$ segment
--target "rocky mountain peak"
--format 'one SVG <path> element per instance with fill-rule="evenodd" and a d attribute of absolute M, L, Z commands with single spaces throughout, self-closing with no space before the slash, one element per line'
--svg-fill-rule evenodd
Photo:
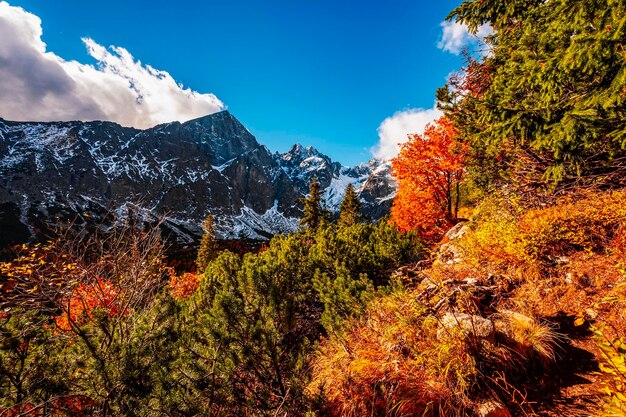
<path fill-rule="evenodd" d="M 94 218 L 132 203 L 140 203 L 147 215 L 165 215 L 169 227 L 180 242 L 193 241 L 201 231 L 202 220 L 209 213 L 215 217 L 217 231 L 223 237 L 246 237 L 258 238 L 295 230 L 301 213 L 300 198 L 308 193 L 308 185 L 313 176 L 317 176 L 331 208 L 337 207 L 348 183 L 354 183 L 358 189 L 368 180 L 373 166 L 344 167 L 312 147 L 294 145 L 289 152 L 272 154 L 227 110 L 182 123 L 174 122 L 160 125 L 144 130 L 123 127 L 112 122 L 18 122 L 0 121 L 0 224 L 11 225 L 11 232 L 0 238 L 0 244 L 22 241 L 59 217 L 66 218 L 86 214 Z M 364 195 L 374 206 L 380 197 L 374 187 Z"/>

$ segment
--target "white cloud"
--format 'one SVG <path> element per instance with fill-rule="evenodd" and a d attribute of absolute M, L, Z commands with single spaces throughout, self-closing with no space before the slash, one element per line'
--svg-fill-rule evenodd
<path fill-rule="evenodd" d="M 457 55 L 461 53 L 464 48 L 468 48 L 473 45 L 475 46 L 481 44 L 485 37 L 493 33 L 493 30 L 491 26 L 487 24 L 480 26 L 476 34 L 471 34 L 467 26 L 454 21 L 445 21 L 440 24 L 442 28 L 442 36 L 437 46 L 443 50 Z"/>
<path fill-rule="evenodd" d="M 19 7 L 10 6 L 6 1 L 0 1 L 0 117 L 12 120 L 33 120 L 42 121 L 65 120 L 111 120 L 126 126 L 142 128 L 150 127 L 160 123 L 178 120 L 182 121 L 223 110 L 225 106 L 215 95 L 198 93 L 177 83 L 169 73 L 156 69 L 137 60 L 124 48 L 116 47 L 105 48 L 89 38 L 83 39 L 89 54 L 99 62 L 94 66 L 66 60 L 49 51 L 41 38 L 42 30 L 40 18 Z"/>
<path fill-rule="evenodd" d="M 441 117 L 443 113 L 435 107 L 428 109 L 411 109 L 397 112 L 392 116 L 385 119 L 380 125 L 377 130 L 379 137 L 379 143 L 371 150 L 376 159 L 389 160 L 397 155 L 402 144 L 406 142 L 409 134 L 421 134 L 424 132 L 426 125 Z"/>

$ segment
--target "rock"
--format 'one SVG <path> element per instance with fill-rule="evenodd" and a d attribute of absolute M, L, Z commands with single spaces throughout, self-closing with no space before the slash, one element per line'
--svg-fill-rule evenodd
<path fill-rule="evenodd" d="M 506 406 L 494 399 L 490 399 L 481 403 L 477 407 L 476 412 L 477 416 L 482 417 L 512 417 L 512 415 Z"/>
<path fill-rule="evenodd" d="M 479 280 L 475 278 L 466 278 L 463 280 L 464 284 L 464 285 L 471 286 L 476 286 L 479 284 Z"/>
<path fill-rule="evenodd" d="M 558 265 L 565 265 L 569 263 L 570 261 L 569 257 L 565 256 L 557 256 L 556 258 L 555 256 L 554 262 Z"/>
<path fill-rule="evenodd" d="M 450 229 L 444 236 L 444 241 L 445 243 L 441 244 L 437 252 L 437 260 L 442 263 L 447 264 L 455 264 L 462 261 L 462 253 L 460 248 L 452 243 L 450 243 L 461 238 L 468 230 L 466 222 L 465 221 L 457 224 Z"/>
<path fill-rule="evenodd" d="M 440 319 L 440 327 L 437 333 L 438 338 L 443 337 L 451 331 L 461 330 L 465 336 L 471 336 L 482 339 L 489 339 L 493 338 L 495 331 L 494 325 L 491 320 L 482 317 L 477 315 L 472 315 L 465 313 L 460 313 L 448 312 Z"/>
<path fill-rule="evenodd" d="M 449 265 L 461 262 L 462 258 L 461 250 L 457 247 L 449 243 L 443 243 L 439 248 L 437 255 L 437 260 L 441 263 L 447 264 Z"/>
<path fill-rule="evenodd" d="M 448 241 L 461 239 L 460 238 L 467 232 L 467 226 L 466 222 L 459 222 L 459 223 L 452 227 L 444 236 Z"/>
<path fill-rule="evenodd" d="M 405 265 L 397 269 L 392 273 L 392 277 L 396 279 L 400 279 L 404 281 L 410 281 L 414 285 L 422 281 L 424 277 L 421 272 L 417 265 Z"/>
<path fill-rule="evenodd" d="M 586 318 L 591 319 L 589 320 L 594 320 L 598 317 L 598 313 L 594 310 L 590 308 L 589 308 L 585 310 L 585 314 Z"/>

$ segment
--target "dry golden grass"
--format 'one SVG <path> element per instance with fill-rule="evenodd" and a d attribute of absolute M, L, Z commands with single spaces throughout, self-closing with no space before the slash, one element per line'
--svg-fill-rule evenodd
<path fill-rule="evenodd" d="M 312 380 L 308 387 L 309 396 L 322 398 L 324 415 L 341 417 L 370 416 L 469 416 L 479 403 L 489 397 L 501 398 L 520 409 L 526 404 L 516 404 L 520 392 L 525 389 L 524 373 L 540 368 L 547 369 L 556 359 L 556 350 L 563 339 L 550 327 L 533 318 L 509 310 L 493 316 L 497 332 L 497 337 L 477 338 L 459 328 L 445 326 L 446 331 L 442 331 L 441 321 L 430 314 L 418 300 L 419 290 L 402 290 L 377 299 L 369 307 L 366 316 L 351 326 L 341 338 L 335 337 L 323 342 L 312 365 Z"/>
<path fill-rule="evenodd" d="M 313 378 L 308 390 L 311 395 L 321 395 L 325 400 L 325 412 L 334 416 L 354 417 L 367 415 L 404 416 L 422 415 L 427 416 L 449 416 L 462 415 L 470 404 L 466 396 L 476 377 L 475 362 L 462 338 L 452 337 L 437 339 L 437 322 L 432 319 L 424 319 L 422 307 L 411 292 L 402 291 L 376 300 L 370 307 L 368 314 L 349 331 L 343 339 L 334 338 L 323 343 L 313 365 Z"/>
<path fill-rule="evenodd" d="M 535 354 L 543 364 L 549 364 L 557 361 L 555 349 L 564 342 L 564 337 L 555 331 L 551 326 L 540 322 L 535 318 L 513 311 L 506 310 L 499 312 L 498 316 L 502 327 L 498 330 L 510 337 L 517 347 L 516 352 L 521 355 L 524 361 L 531 361 Z"/>

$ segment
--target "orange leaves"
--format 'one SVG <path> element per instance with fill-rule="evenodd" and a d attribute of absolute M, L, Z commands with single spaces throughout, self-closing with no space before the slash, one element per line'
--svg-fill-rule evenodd
<path fill-rule="evenodd" d="M 185 299 L 194 293 L 198 287 L 202 276 L 197 274 L 188 272 L 180 276 L 172 276 L 169 286 L 172 297 L 178 300 Z"/>
<path fill-rule="evenodd" d="M 63 314 L 55 318 L 55 323 L 59 329 L 67 331 L 71 329 L 72 324 L 81 324 L 83 320 L 93 318 L 93 314 L 96 309 L 104 310 L 109 315 L 127 314 L 130 312 L 125 309 L 120 300 L 121 290 L 114 285 L 110 281 L 102 279 L 97 279 L 94 283 L 88 284 L 84 283 L 80 283 L 66 302 L 66 308 Z"/>
<path fill-rule="evenodd" d="M 96 318 L 96 312 L 120 319 L 149 305 L 171 271 L 163 264 L 157 237 L 129 229 L 118 235 L 111 234 L 92 241 L 61 239 L 42 244 L 24 245 L 16 258 L 10 262 L 0 263 L 0 306 L 4 312 L 17 308 L 37 311 L 50 316 L 60 330 L 67 331 L 73 330 L 74 325 L 81 326 Z"/>
<path fill-rule="evenodd" d="M 495 70 L 494 64 L 490 62 L 480 62 L 475 60 L 470 56 L 466 56 L 467 65 L 459 73 L 455 74 L 451 77 L 449 82 L 451 87 L 462 95 L 477 98 L 482 98 L 489 88 L 492 82 L 493 74 Z"/>
<path fill-rule="evenodd" d="M 66 255 L 60 254 L 54 241 L 47 244 L 22 245 L 17 257 L 12 262 L 0 262 L 0 304 L 1 308 L 22 307 L 40 310 L 50 309 L 54 310 L 54 302 L 63 296 L 64 289 L 77 279 L 77 265 L 69 261 Z"/>
<path fill-rule="evenodd" d="M 456 222 L 459 202 L 459 186 L 464 174 L 464 164 L 467 153 L 467 146 L 455 140 L 455 130 L 450 121 L 444 117 L 427 126 L 423 135 L 410 135 L 410 140 L 403 147 L 399 155 L 392 162 L 393 173 L 399 184 L 398 191 L 392 209 L 392 220 L 403 230 L 417 230 L 424 239 L 432 241 L 438 240 L 448 227 Z"/>

